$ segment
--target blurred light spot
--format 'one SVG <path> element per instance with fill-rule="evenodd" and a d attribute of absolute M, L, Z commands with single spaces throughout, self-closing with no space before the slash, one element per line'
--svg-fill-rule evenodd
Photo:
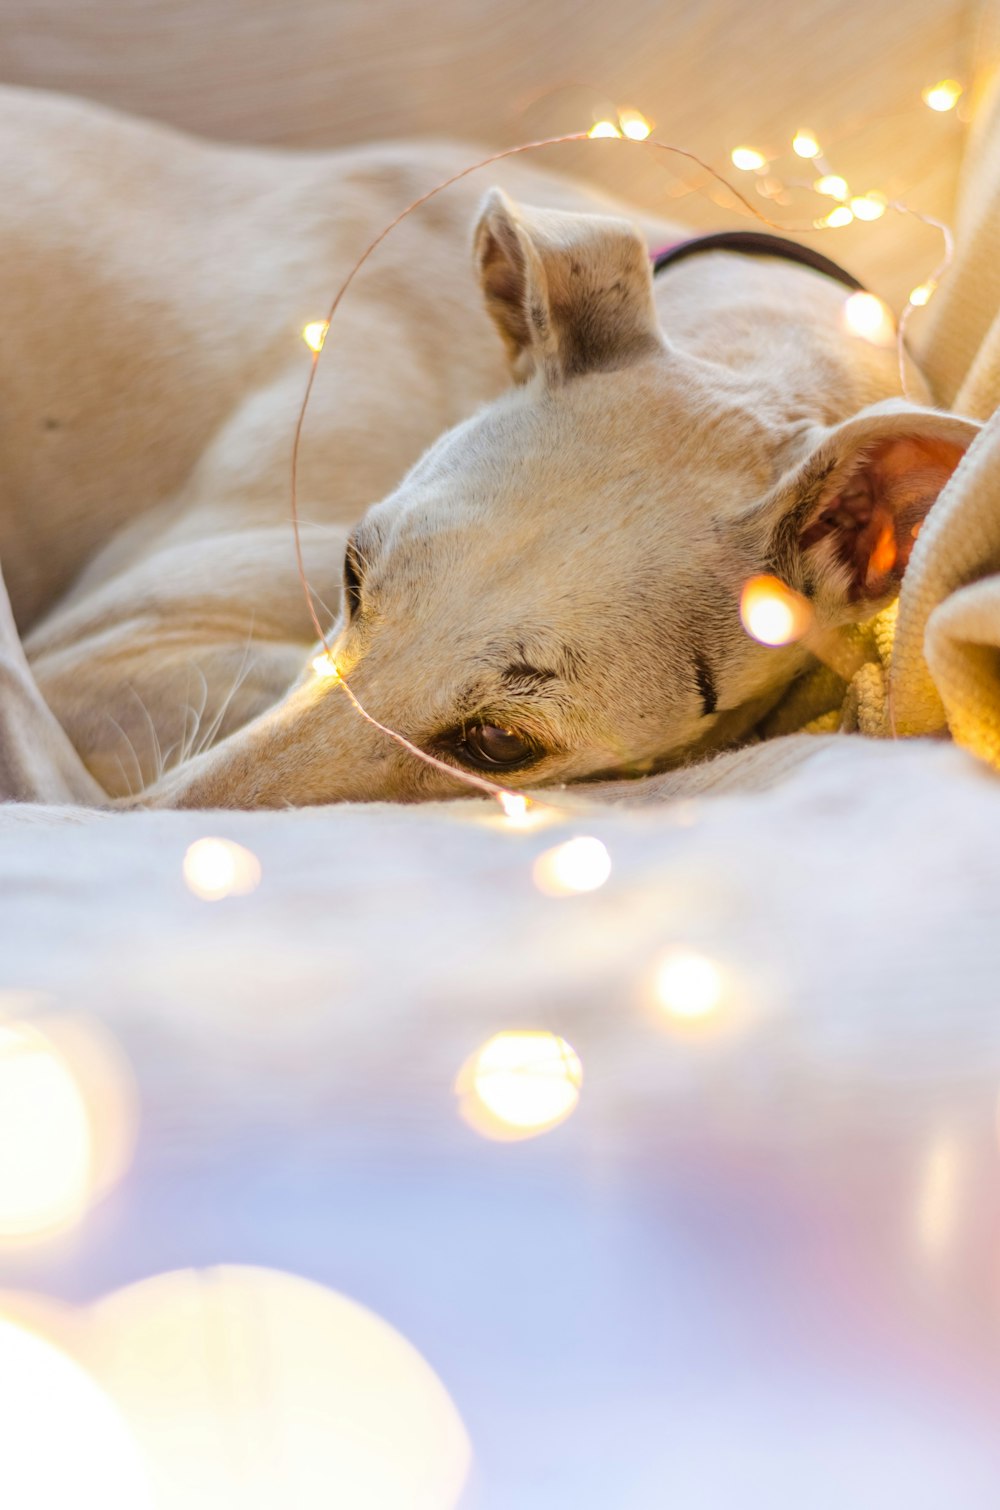
<path fill-rule="evenodd" d="M 743 625 L 748 634 L 763 644 L 774 647 L 790 644 L 800 639 L 808 632 L 812 619 L 812 610 L 807 601 L 772 575 L 761 575 L 747 580 L 741 595 L 740 614 Z"/>
<path fill-rule="evenodd" d="M 28 1025 L 0 1025 L 0 1243 L 35 1240 L 53 1235 L 72 1226 L 84 1213 L 91 1193 L 93 1168 L 93 1141 L 91 1124 L 84 1098 L 68 1064 L 44 1035 Z"/>
<path fill-rule="evenodd" d="M 724 992 L 723 977 L 718 967 L 708 958 L 693 952 L 675 950 L 666 955 L 657 968 L 654 983 L 655 998 L 660 1008 L 672 1017 L 685 1020 L 705 1019 L 714 1013 L 721 1004 Z"/>
<path fill-rule="evenodd" d="M 406 1339 L 372 1311 L 320 1285 L 289 1274 L 246 1266 L 162 1274 L 116 1293 L 90 1309 L 95 1371 L 121 1410 L 142 1450 L 157 1506 L 189 1510 L 289 1510 L 293 1507 L 341 1507 L 345 1510 L 455 1510 L 472 1462 L 470 1442 L 456 1407 L 433 1369 Z"/>
<path fill-rule="evenodd" d="M 921 94 L 921 98 L 928 107 L 937 112 L 946 112 L 954 108 L 963 91 L 962 85 L 954 79 L 945 79 L 924 89 Z"/>
<path fill-rule="evenodd" d="M 863 196 L 856 196 L 851 198 L 850 205 L 852 212 L 857 219 L 864 221 L 873 221 L 878 219 L 885 213 L 886 205 L 885 200 L 870 193 Z"/>
<path fill-rule="evenodd" d="M 590 892 L 604 885 L 611 873 L 611 858 L 605 845 L 596 838 L 580 836 L 567 841 L 541 854 L 534 863 L 533 878 L 536 886 L 547 895 L 560 896 Z"/>
<path fill-rule="evenodd" d="M 319 353 L 323 347 L 329 327 L 329 321 L 315 321 L 308 324 L 302 329 L 302 338 L 310 349 L 315 353 Z"/>
<path fill-rule="evenodd" d="M 464 1064 L 454 1087 L 460 1099 L 460 1112 L 466 1121 L 484 1136 L 499 1140 L 529 1137 L 548 1131 L 567 1119 L 578 1104 L 583 1073 L 580 1059 L 568 1043 L 556 1034 L 542 1031 L 504 1031 L 490 1039 Z"/>
<path fill-rule="evenodd" d="M 821 151 L 819 143 L 811 131 L 799 130 L 793 139 L 792 143 L 793 151 L 800 157 L 806 159 L 813 159 L 819 156 Z"/>
<path fill-rule="evenodd" d="M 953 1136 L 942 1135 L 931 1144 L 921 1173 L 916 1210 L 916 1228 L 918 1244 L 929 1258 L 939 1258 L 950 1244 L 956 1228 L 958 1213 L 958 1191 L 960 1171 L 960 1153 L 957 1141 Z"/>
<path fill-rule="evenodd" d="M 335 658 L 327 651 L 322 651 L 311 660 L 311 668 L 315 676 L 322 680 L 330 680 L 335 681 L 340 680 L 340 673 Z"/>
<path fill-rule="evenodd" d="M 823 176 L 816 180 L 813 186 L 818 194 L 844 200 L 848 194 L 848 183 L 843 177 L 833 174 Z"/>
<path fill-rule="evenodd" d="M 506 818 L 512 826 L 517 826 L 523 823 L 528 816 L 530 804 L 528 798 L 520 794 L 507 792 L 501 792 L 498 797 L 499 802 Z"/>
<path fill-rule="evenodd" d="M 138 1452 L 114 1406 L 82 1368 L 49 1342 L 0 1317 L 0 1418 L 2 1422 L 1 1501 L 12 1510 L 144 1510 L 152 1504 Z"/>
<path fill-rule="evenodd" d="M 755 171 L 764 167 L 768 159 L 758 150 L 744 146 L 733 148 L 731 155 L 731 160 L 734 166 L 743 171 Z"/>
<path fill-rule="evenodd" d="M 206 837 L 194 842 L 187 850 L 183 864 L 183 875 L 188 888 L 201 900 L 214 901 L 228 897 L 245 895 L 253 891 L 261 880 L 261 867 L 257 858 L 251 851 L 232 841 L 220 838 Z"/>
<path fill-rule="evenodd" d="M 651 135 L 652 124 L 639 112 L 631 109 L 624 109 L 619 112 L 619 119 L 622 130 L 625 136 L 633 140 L 645 140 Z"/>
<path fill-rule="evenodd" d="M 895 321 L 887 305 L 876 295 L 860 291 L 850 295 L 844 303 L 844 319 L 849 331 L 875 345 L 889 345 L 895 342 Z"/>
<path fill-rule="evenodd" d="M 929 280 L 911 290 L 909 297 L 909 303 L 918 307 L 923 307 L 929 302 L 936 288 L 935 280 Z"/>
<path fill-rule="evenodd" d="M 621 134 L 617 127 L 609 120 L 600 120 L 591 129 L 588 134 L 591 139 L 606 138 L 618 138 Z"/>

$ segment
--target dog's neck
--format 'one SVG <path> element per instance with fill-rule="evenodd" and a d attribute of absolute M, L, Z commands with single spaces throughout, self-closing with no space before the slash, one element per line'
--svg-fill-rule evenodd
<path fill-rule="evenodd" d="M 712 244 L 710 240 L 693 253 L 672 258 L 654 278 L 654 297 L 664 335 L 683 353 L 731 373 L 731 380 L 757 397 L 773 395 L 776 402 L 813 414 L 817 421 L 832 422 L 871 402 L 900 392 L 898 357 L 894 340 L 879 344 L 852 334 L 845 324 L 845 303 L 859 282 L 832 263 L 840 277 L 815 264 L 803 265 L 777 251 L 772 256 L 760 248 L 751 253 Z M 907 387 L 912 397 L 926 399 L 926 387 L 915 366 L 907 361 Z"/>

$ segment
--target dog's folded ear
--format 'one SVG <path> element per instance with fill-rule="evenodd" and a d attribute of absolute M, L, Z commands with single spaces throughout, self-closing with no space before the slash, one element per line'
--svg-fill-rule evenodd
<path fill-rule="evenodd" d="M 475 233 L 475 257 L 487 308 L 504 341 L 515 377 L 523 382 L 540 370 L 552 381 L 561 381 L 591 370 L 619 368 L 663 346 L 653 300 L 649 253 L 639 231 L 627 221 L 609 216 L 538 210 L 516 205 L 496 187 L 486 197 Z"/>
<path fill-rule="evenodd" d="M 772 531 L 766 553 L 776 574 L 812 600 L 820 622 L 834 624 L 863 619 L 895 597 L 925 519 L 980 428 L 975 421 L 891 399 L 873 406 L 823 434 L 805 459 L 784 478 L 757 517 Z"/>

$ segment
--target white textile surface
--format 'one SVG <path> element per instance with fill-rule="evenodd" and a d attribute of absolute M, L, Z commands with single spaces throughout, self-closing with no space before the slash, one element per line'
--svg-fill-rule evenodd
<path fill-rule="evenodd" d="M 470 1431 L 475 1469 L 465 1506 L 775 1507 L 993 1510 L 1000 1503 L 997 1094 L 1000 1087 L 1000 783 L 956 746 L 920 740 L 898 745 L 842 738 L 798 743 L 801 765 L 771 790 L 681 797 L 636 809 L 563 792 L 579 809 L 547 827 L 513 831 L 490 802 L 249 813 L 102 813 L 26 807 L 0 809 L 0 985 L 30 993 L 40 1020 L 66 1013 L 95 1016 L 113 1031 L 137 1075 L 141 1123 L 136 1167 L 65 1246 L 0 1256 L 0 1284 L 81 1301 L 165 1268 L 224 1262 L 257 1263 L 319 1279 L 387 1316 L 434 1365 Z M 488 1143 L 457 1117 L 453 1080 L 464 1059 L 493 1033 L 526 1026 L 563 1034 L 584 1064 L 581 1102 L 563 1126 L 526 1143 Z M 724 1005 L 698 1032 L 665 1014 L 650 992 L 657 961 L 677 946 L 713 959 L 727 982 Z M 206 833 L 236 839 L 260 857 L 263 881 L 253 894 L 209 904 L 190 895 L 180 873 L 186 846 Z M 614 862 L 608 884 L 587 896 L 543 897 L 531 881 L 534 856 L 575 833 L 602 838 Z"/>

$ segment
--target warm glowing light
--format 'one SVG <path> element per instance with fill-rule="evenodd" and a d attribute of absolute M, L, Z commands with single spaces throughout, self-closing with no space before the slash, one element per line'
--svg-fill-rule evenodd
<path fill-rule="evenodd" d="M 404 1337 L 372 1311 L 320 1285 L 286 1273 L 244 1266 L 163 1274 L 120 1291 L 90 1309 L 88 1338 L 95 1373 L 120 1409 L 141 1450 L 157 1507 L 269 1510 L 327 1506 L 353 1510 L 456 1510 L 472 1462 L 469 1438 L 455 1405 L 434 1370 Z M 74 1493 L 47 1503 L 46 1510 L 79 1505 Z"/>
<path fill-rule="evenodd" d="M 16 1510 L 51 1510 L 72 1505 L 80 1510 L 148 1510 L 152 1502 L 137 1450 L 113 1404 L 82 1368 L 49 1342 L 0 1316 L 0 1419 L 3 1423 L 2 1482 L 4 1504 Z"/>
<path fill-rule="evenodd" d="M 761 575 L 748 580 L 741 593 L 740 614 L 744 629 L 760 643 L 770 646 L 786 645 L 801 639 L 809 629 L 812 618 L 812 609 L 804 598 L 773 576 Z"/>
<path fill-rule="evenodd" d="M 533 878 L 536 886 L 547 895 L 558 896 L 583 893 L 595 890 L 604 885 L 611 873 L 611 858 L 605 845 L 599 839 L 588 837 L 576 837 L 549 850 L 536 859 L 533 869 Z"/>
<path fill-rule="evenodd" d="M 925 306 L 932 297 L 936 287 L 934 280 L 928 280 L 912 289 L 909 295 L 909 303 L 918 307 Z"/>
<path fill-rule="evenodd" d="M 818 228 L 836 228 L 845 226 L 851 223 L 854 218 L 853 211 L 846 205 L 840 205 L 826 216 L 814 221 L 814 225 Z"/>
<path fill-rule="evenodd" d="M 724 981 L 721 972 L 713 962 L 700 954 L 678 950 L 667 955 L 657 969 L 654 984 L 654 995 L 660 1008 L 674 1018 L 685 1020 L 705 1019 L 714 1013 L 722 1003 L 724 992 Z"/>
<path fill-rule="evenodd" d="M 638 111 L 627 109 L 619 112 L 619 119 L 624 135 L 633 140 L 645 140 L 651 135 L 652 124 Z"/>
<path fill-rule="evenodd" d="M 527 817 L 530 806 L 529 799 L 521 794 L 508 792 L 501 792 L 498 797 L 499 802 L 506 818 L 515 826 L 523 822 Z"/>
<path fill-rule="evenodd" d="M 302 337 L 306 344 L 313 352 L 318 353 L 322 350 L 329 327 L 329 321 L 315 321 L 308 324 L 303 328 Z"/>
<path fill-rule="evenodd" d="M 464 1065 L 455 1084 L 460 1101 L 460 1112 L 468 1123 L 485 1136 L 499 1140 L 530 1137 L 550 1130 L 568 1118 L 578 1104 L 583 1074 L 580 1059 L 568 1043 L 556 1034 L 542 1031 L 504 1031 L 491 1038 Z"/>
<path fill-rule="evenodd" d="M 952 1135 L 942 1134 L 930 1145 L 922 1171 L 915 1212 L 917 1241 L 926 1255 L 931 1259 L 940 1257 L 955 1235 L 957 1222 L 962 1169 L 959 1143 Z"/>
<path fill-rule="evenodd" d="M 871 194 L 852 197 L 849 202 L 851 211 L 856 218 L 865 221 L 873 221 L 878 219 L 885 213 L 886 205 L 883 199 L 878 198 Z"/>
<path fill-rule="evenodd" d="M 849 193 L 847 181 L 839 175 L 830 174 L 823 176 L 816 180 L 813 186 L 817 193 L 838 199 L 845 199 Z"/>
<path fill-rule="evenodd" d="M 891 345 L 895 340 L 895 323 L 891 312 L 886 304 L 874 294 L 863 292 L 855 292 L 844 303 L 844 321 L 850 331 L 876 345 Z"/>
<path fill-rule="evenodd" d="M 261 866 L 256 856 L 243 846 L 226 839 L 207 837 L 194 842 L 187 850 L 183 864 L 183 876 L 190 890 L 202 900 L 213 901 L 232 896 L 241 896 L 252 892 L 261 881 Z"/>
<path fill-rule="evenodd" d="M 91 1121 L 82 1091 L 68 1063 L 46 1036 L 25 1024 L 0 1026 L 0 1244 L 38 1240 L 66 1230 L 81 1218 L 88 1203 L 93 1183 L 94 1153 Z"/>
<path fill-rule="evenodd" d="M 928 107 L 937 112 L 946 112 L 954 108 L 963 91 L 963 86 L 957 81 L 953 79 L 946 79 L 926 88 L 922 91 L 921 98 Z"/>
<path fill-rule="evenodd" d="M 764 167 L 768 160 L 762 153 L 755 149 L 744 146 L 733 148 L 731 155 L 731 161 L 736 168 L 745 171 L 755 171 Z"/>
<path fill-rule="evenodd" d="M 311 668 L 317 679 L 335 681 L 340 680 L 340 672 L 334 657 L 327 651 L 322 651 L 311 660 Z"/>
<path fill-rule="evenodd" d="M 821 152 L 820 145 L 812 132 L 802 130 L 797 133 L 793 139 L 792 145 L 795 153 L 805 159 L 813 159 L 819 156 Z"/>
<path fill-rule="evenodd" d="M 619 138 L 621 133 L 615 125 L 609 120 L 601 120 L 592 127 L 588 134 L 591 139 L 606 138 Z"/>

